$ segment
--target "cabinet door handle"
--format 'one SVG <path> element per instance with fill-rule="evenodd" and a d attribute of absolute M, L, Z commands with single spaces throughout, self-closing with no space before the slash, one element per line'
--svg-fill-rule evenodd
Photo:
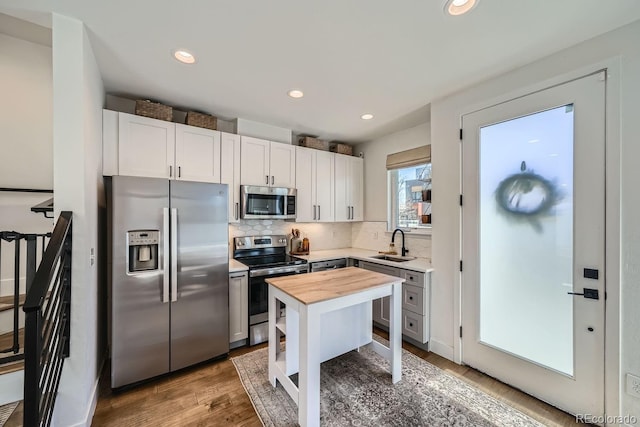
<path fill-rule="evenodd" d="M 316 205 L 313 205 L 313 220 L 316 220 Z"/>
<path fill-rule="evenodd" d="M 268 186 L 269 182 L 269 177 L 270 176 L 266 175 L 266 183 Z"/>
<path fill-rule="evenodd" d="M 319 204 L 318 206 L 318 220 L 320 220 L 321 216 L 321 212 L 320 214 L 321 210 L 320 211 L 321 206 Z"/>
<path fill-rule="evenodd" d="M 351 207 L 347 206 L 347 219 L 350 219 L 350 208 Z"/>
<path fill-rule="evenodd" d="M 239 210 L 239 204 L 237 201 L 235 204 L 235 219 L 238 220 Z"/>
<path fill-rule="evenodd" d="M 169 169 L 169 177 L 172 177 L 172 167 L 170 164 Z"/>
<path fill-rule="evenodd" d="M 182 177 L 181 176 L 181 166 L 178 166 L 178 178 Z"/>
<path fill-rule="evenodd" d="M 413 300 L 413 297 L 411 296 L 410 295 L 409 300 Z"/>
<path fill-rule="evenodd" d="M 274 185 L 274 176 L 271 176 L 271 184 Z"/>

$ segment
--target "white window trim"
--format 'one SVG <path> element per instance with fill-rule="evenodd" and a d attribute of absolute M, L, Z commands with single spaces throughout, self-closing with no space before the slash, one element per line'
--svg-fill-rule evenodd
<path fill-rule="evenodd" d="M 408 233 L 415 237 L 425 236 L 431 236 L 432 232 L 432 226 L 428 226 L 424 228 L 400 227 L 394 227 L 398 222 L 398 220 L 395 207 L 398 201 L 397 198 L 398 196 L 396 191 L 390 191 L 391 188 L 397 188 L 397 174 L 387 173 L 387 234 L 392 233 L 397 228 L 401 229 L 403 232 Z M 391 170 L 387 171 L 391 173 Z"/>

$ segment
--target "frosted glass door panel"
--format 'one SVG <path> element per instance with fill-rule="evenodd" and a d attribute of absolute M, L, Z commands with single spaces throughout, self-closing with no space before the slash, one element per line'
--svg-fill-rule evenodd
<path fill-rule="evenodd" d="M 480 128 L 480 316 L 480 342 L 570 376 L 574 374 L 573 301 L 566 293 L 572 291 L 573 251 L 573 165 L 574 122 L 573 105 L 571 104 Z"/>

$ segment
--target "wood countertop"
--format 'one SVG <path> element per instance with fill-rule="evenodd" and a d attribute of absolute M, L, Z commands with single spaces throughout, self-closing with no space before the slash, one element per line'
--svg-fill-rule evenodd
<path fill-rule="evenodd" d="M 354 267 L 344 268 L 297 275 L 284 276 L 266 279 L 266 282 L 301 302 L 307 305 L 352 294 L 391 283 L 404 282 L 405 280 L 401 278 Z"/>

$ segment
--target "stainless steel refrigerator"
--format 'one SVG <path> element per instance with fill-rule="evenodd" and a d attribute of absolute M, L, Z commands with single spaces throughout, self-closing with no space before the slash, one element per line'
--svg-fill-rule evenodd
<path fill-rule="evenodd" d="M 226 185 L 134 177 L 115 176 L 105 180 L 108 207 L 110 297 L 111 387 L 117 388 L 173 371 L 228 353 L 229 349 L 228 308 L 228 202 Z"/>

